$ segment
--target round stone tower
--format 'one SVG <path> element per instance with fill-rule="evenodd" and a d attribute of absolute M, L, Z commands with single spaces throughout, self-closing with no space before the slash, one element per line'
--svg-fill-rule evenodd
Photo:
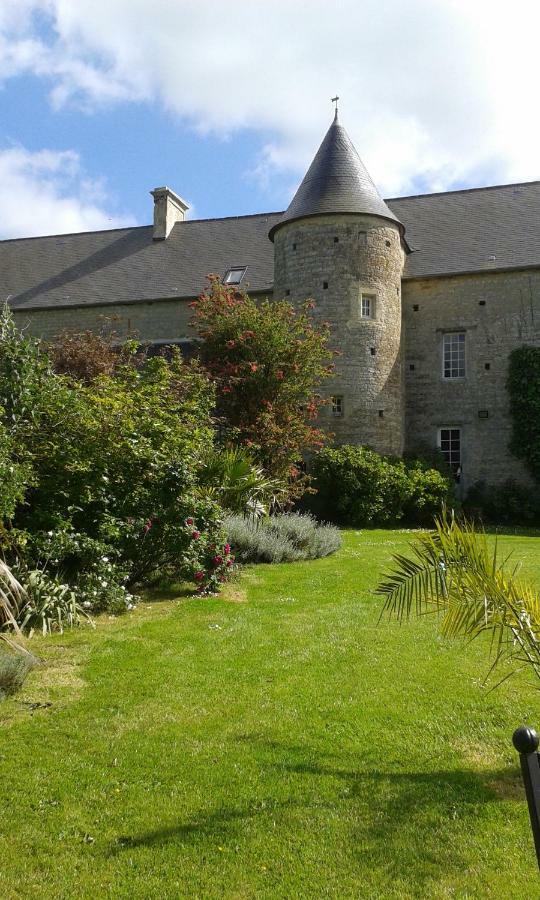
<path fill-rule="evenodd" d="M 286 213 L 272 228 L 269 235 L 274 244 L 274 299 L 287 299 L 298 305 L 307 299 L 314 300 L 314 321 L 331 323 L 332 345 L 342 354 L 336 358 L 336 376 L 325 383 L 322 390 L 332 400 L 322 413 L 324 427 L 335 434 L 336 443 L 364 444 L 382 453 L 401 455 L 403 447 L 404 406 L 401 349 L 401 278 L 405 254 L 404 228 L 380 196 L 345 130 L 339 123 L 337 114 Z"/>

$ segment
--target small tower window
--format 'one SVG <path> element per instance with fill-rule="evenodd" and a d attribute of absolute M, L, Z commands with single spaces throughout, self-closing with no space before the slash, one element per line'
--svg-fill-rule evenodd
<path fill-rule="evenodd" d="M 344 403 L 343 396 L 339 395 L 335 395 L 331 397 L 331 411 L 333 417 L 343 417 L 344 411 Z"/>
<path fill-rule="evenodd" d="M 242 267 L 232 267 L 228 269 L 224 277 L 223 282 L 226 284 L 240 284 L 244 276 L 247 269 L 247 265 Z"/>
<path fill-rule="evenodd" d="M 328 281 L 323 281 L 323 289 L 328 289 Z"/>
<path fill-rule="evenodd" d="M 338 236 L 334 236 L 333 243 L 334 241 L 334 245 L 335 244 L 339 243 L 339 238 Z"/>
<path fill-rule="evenodd" d="M 360 308 L 361 318 L 374 318 L 375 312 L 375 295 L 362 293 L 361 297 L 361 301 Z"/>

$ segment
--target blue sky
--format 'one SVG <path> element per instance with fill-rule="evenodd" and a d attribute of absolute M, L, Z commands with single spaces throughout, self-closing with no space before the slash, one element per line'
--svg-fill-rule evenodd
<path fill-rule="evenodd" d="M 540 128 L 534 114 L 538 87 L 536 38 L 540 15 L 535 3 L 517 0 L 510 9 L 498 0 L 407 0 L 334 0 L 225 0 L 57 0 L 0 0 L 0 236 L 5 237 L 150 223 L 152 213 L 151 189 L 166 183 L 192 204 L 195 217 L 237 215 L 285 208 L 333 116 L 330 96 L 340 93 L 341 118 L 384 197 L 540 178 Z"/>

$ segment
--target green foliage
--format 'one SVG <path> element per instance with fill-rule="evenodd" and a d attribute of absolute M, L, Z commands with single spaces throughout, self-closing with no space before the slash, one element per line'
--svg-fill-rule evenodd
<path fill-rule="evenodd" d="M 500 525 L 511 525 L 532 526 L 540 524 L 540 490 L 526 487 L 509 479 L 501 485 L 487 485 L 483 482 L 478 482 L 471 487 L 463 504 L 463 508 L 467 515 L 485 522 Z"/>
<path fill-rule="evenodd" d="M 229 541 L 238 559 L 242 562 L 263 562 L 270 563 L 287 562 L 325 557 L 338 550 L 341 545 L 341 536 L 338 529 L 332 526 L 318 523 L 312 516 L 295 513 L 287 513 L 257 520 L 240 516 L 230 516 L 224 521 Z"/>
<path fill-rule="evenodd" d="M 65 627 L 72 627 L 79 624 L 83 618 L 89 619 L 77 597 L 75 590 L 68 584 L 62 582 L 56 577 L 50 575 L 44 570 L 37 569 L 28 571 L 16 571 L 25 586 L 25 603 L 20 609 L 18 618 L 21 630 L 31 634 L 36 630 L 41 631 L 43 635 L 58 631 L 62 633 Z"/>
<path fill-rule="evenodd" d="M 47 571 L 38 581 L 40 591 L 70 610 L 70 592 L 76 592 L 78 609 L 119 611 L 132 606 L 131 586 L 147 582 L 157 574 L 195 582 L 202 590 L 214 590 L 226 578 L 232 564 L 223 554 L 224 538 L 220 523 L 221 511 L 215 499 L 200 490 L 198 477 L 214 441 L 210 413 L 214 406 L 214 390 L 206 375 L 194 365 L 185 365 L 177 352 L 169 359 L 142 359 L 138 365 L 118 365 L 113 376 L 107 374 L 83 381 L 56 374 L 37 343 L 18 334 L 5 309 L 0 324 L 0 473 L 2 469 L 2 437 L 5 430 L 5 466 L 14 468 L 9 489 L 0 490 L 0 504 L 11 519 L 3 540 L 6 555 L 20 560 L 23 572 Z M 65 613 L 73 622 L 80 612 Z M 25 626 L 32 627 L 30 619 L 24 617 Z"/>
<path fill-rule="evenodd" d="M 205 490 L 207 495 L 215 498 L 224 509 L 230 512 L 258 517 L 266 515 L 283 504 L 288 494 L 288 484 L 285 479 L 267 475 L 261 467 L 256 464 L 251 454 L 241 447 L 218 447 L 209 453 L 198 475 L 199 482 Z"/>
<path fill-rule="evenodd" d="M 510 402 L 510 412 L 512 420 L 512 432 L 510 448 L 515 456 L 522 459 L 536 481 L 540 482 L 540 347 L 523 346 L 512 351 L 509 357 L 509 366 L 507 384 Z"/>
<path fill-rule="evenodd" d="M 30 653 L 11 652 L 0 648 L 0 701 L 16 693 L 21 689 L 28 674 L 36 664 L 36 660 Z"/>
<path fill-rule="evenodd" d="M 303 479 L 297 466 L 304 452 L 322 446 L 323 434 L 314 424 L 321 401 L 314 389 L 330 374 L 332 353 L 328 348 L 328 331 L 325 325 L 320 330 L 314 326 L 309 315 L 309 304 L 299 313 L 288 303 L 269 301 L 257 302 L 235 288 L 223 285 L 217 276 L 211 276 L 209 289 L 194 304 L 194 324 L 202 339 L 200 350 L 201 360 L 216 384 L 218 409 L 239 442 L 246 446 L 266 472 L 283 479 L 291 479 L 291 492 L 301 494 Z"/>
<path fill-rule="evenodd" d="M 488 633 L 493 660 L 490 672 L 498 666 L 510 666 L 511 670 L 505 677 L 522 668 L 527 668 L 536 678 L 540 678 L 540 597 L 536 589 L 517 578 L 515 572 L 508 572 L 507 561 L 498 562 L 497 546 L 490 547 L 483 532 L 478 532 L 471 523 L 457 521 L 444 513 L 436 522 L 434 532 L 419 535 L 411 546 L 413 556 L 394 555 L 394 569 L 378 586 L 377 593 L 385 599 L 383 611 L 402 620 L 408 618 L 413 610 L 418 614 L 434 612 L 441 616 L 441 632 L 448 637 L 461 636 L 472 639 Z"/>
<path fill-rule="evenodd" d="M 16 444 L 7 427 L 0 420 L 0 531 L 2 527 L 1 523 L 6 520 L 11 520 L 18 504 L 23 501 L 27 489 L 31 481 L 31 466 L 26 462 L 16 462 Z"/>
<path fill-rule="evenodd" d="M 404 460 L 382 456 L 367 448 L 351 445 L 345 445 L 338 448 L 325 448 L 313 459 L 311 471 L 316 495 L 308 501 L 310 507 L 318 516 L 337 523 L 354 527 L 394 523 L 404 520 L 410 523 L 422 524 L 429 523 L 446 502 L 451 502 L 453 495 L 453 486 L 451 478 L 432 468 L 420 460 Z"/>

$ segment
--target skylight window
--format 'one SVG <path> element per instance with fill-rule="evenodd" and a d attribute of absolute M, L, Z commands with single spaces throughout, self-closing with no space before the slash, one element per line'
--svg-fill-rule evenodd
<path fill-rule="evenodd" d="M 233 267 L 227 270 L 224 279 L 224 284 L 240 284 L 243 278 L 247 268 L 247 265 L 242 267 Z"/>

